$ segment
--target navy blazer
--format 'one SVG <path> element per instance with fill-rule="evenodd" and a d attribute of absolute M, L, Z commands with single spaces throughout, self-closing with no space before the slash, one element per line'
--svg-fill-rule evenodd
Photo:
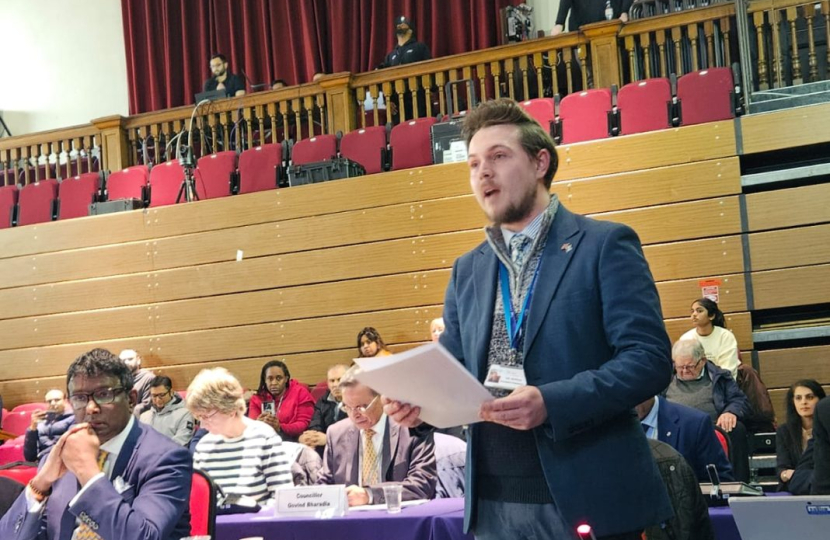
<path fill-rule="evenodd" d="M 721 481 L 734 481 L 731 465 L 714 431 L 713 425 L 709 415 L 698 410 L 681 404 L 671 402 L 664 398 L 659 398 L 658 419 L 657 427 L 659 440 L 670 445 L 682 455 L 694 470 L 699 482 L 710 482 L 706 468 L 707 464 L 715 464 Z"/>
<path fill-rule="evenodd" d="M 664 485 L 633 407 L 665 389 L 671 378 L 670 344 L 663 321 L 657 291 L 636 234 L 628 226 L 581 217 L 560 206 L 552 223 L 541 261 L 542 267 L 528 313 L 524 344 L 524 369 L 528 384 L 540 388 L 548 414 L 547 421 L 533 431 L 547 484 L 565 520 L 571 524 L 590 522 L 598 537 L 638 530 L 670 518 L 673 513 Z M 497 287 L 497 257 L 486 241 L 455 262 L 444 305 L 445 330 L 439 341 L 481 381 L 485 378 Z M 474 448 L 479 425 L 472 425 L 468 439 L 467 496 L 465 512 L 465 531 L 474 522 L 476 499 Z"/>
<path fill-rule="evenodd" d="M 70 508 L 68 504 L 80 489 L 78 481 L 71 473 L 67 473 L 53 485 L 53 490 L 45 505 L 45 511 L 39 514 L 28 512 L 24 492 L 0 521 L 0 537 L 4 540 L 33 540 L 37 538 L 52 540 L 70 540 L 76 527 L 76 519 L 85 522 L 103 538 L 123 540 L 177 540 L 190 534 L 189 498 L 192 475 L 192 459 L 187 450 L 160 433 L 135 420 L 112 471 L 112 479 L 121 478 L 122 482 L 100 479 L 93 483 Z M 114 484 L 119 484 L 123 490 L 119 493 Z"/>

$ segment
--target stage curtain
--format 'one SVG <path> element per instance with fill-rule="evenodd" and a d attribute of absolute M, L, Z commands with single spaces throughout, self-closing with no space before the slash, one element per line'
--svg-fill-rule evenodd
<path fill-rule="evenodd" d="M 131 114 L 188 105 L 210 75 L 208 66 L 211 53 L 221 52 L 228 58 L 230 70 L 247 78 L 250 84 L 270 83 L 274 78 L 282 78 L 291 85 L 309 82 L 314 74 L 344 71 L 361 72 L 376 68 L 395 44 L 394 19 L 402 14 L 411 18 L 416 27 L 416 37 L 430 47 L 433 57 L 452 55 L 498 45 L 498 11 L 504 6 L 518 4 L 518 0 L 164 0 L 122 0 L 122 10 Z"/>

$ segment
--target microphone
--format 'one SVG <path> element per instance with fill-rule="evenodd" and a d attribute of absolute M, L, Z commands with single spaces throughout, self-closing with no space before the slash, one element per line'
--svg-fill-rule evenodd
<path fill-rule="evenodd" d="M 713 464 L 707 464 L 706 469 L 712 485 L 710 496 L 714 498 L 720 498 L 721 494 L 720 481 L 716 466 Z"/>
<path fill-rule="evenodd" d="M 240 68 L 240 71 L 245 78 L 252 92 L 265 88 L 269 86 L 267 83 L 254 84 L 242 68 Z"/>

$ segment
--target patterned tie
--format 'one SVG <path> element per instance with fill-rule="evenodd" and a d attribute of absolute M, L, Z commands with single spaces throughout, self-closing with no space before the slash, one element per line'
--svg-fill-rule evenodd
<path fill-rule="evenodd" d="M 378 473 L 378 459 L 372 439 L 375 433 L 371 428 L 364 431 L 364 451 L 362 467 L 362 478 L 364 486 L 369 486 L 379 484 Z"/>
<path fill-rule="evenodd" d="M 511 259 L 515 268 L 520 269 L 522 268 L 527 258 L 528 252 L 528 248 L 531 242 L 531 239 L 525 235 L 521 234 L 515 234 L 510 240 L 510 249 Z"/>
<path fill-rule="evenodd" d="M 71 540 L 102 540 L 102 538 L 92 529 L 85 523 L 82 522 L 74 531 Z M 99 470 L 103 471 L 109 453 L 105 451 L 99 451 L 97 462 Z"/>

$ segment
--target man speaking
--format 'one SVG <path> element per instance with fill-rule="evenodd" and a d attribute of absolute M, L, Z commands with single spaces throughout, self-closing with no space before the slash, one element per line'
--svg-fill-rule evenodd
<path fill-rule="evenodd" d="M 671 376 L 670 345 L 663 323 L 657 291 L 635 232 L 623 225 L 593 220 L 571 213 L 548 191 L 558 164 L 552 138 L 513 101 L 502 99 L 484 103 L 466 116 L 463 131 L 468 147 L 468 163 L 473 194 L 493 225 L 485 229 L 485 242 L 455 262 L 444 305 L 445 330 L 439 340 L 497 398 L 482 406 L 480 414 L 484 422 L 472 425 L 469 433 L 465 524 L 480 539 L 511 538 L 577 539 L 576 526 L 589 523 L 598 538 L 637 540 L 644 528 L 671 518 L 672 508 L 633 407 L 667 387 Z M 386 412 L 396 421 L 415 428 L 419 423 L 419 408 L 385 399 Z"/>

